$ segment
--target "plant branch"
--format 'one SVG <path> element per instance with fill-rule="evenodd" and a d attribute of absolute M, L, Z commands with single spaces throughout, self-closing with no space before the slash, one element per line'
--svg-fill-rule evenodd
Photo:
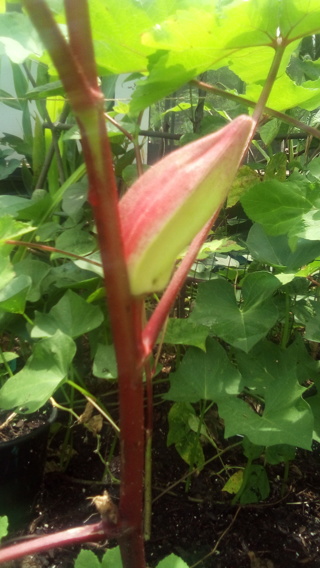
<path fill-rule="evenodd" d="M 29 242 L 8 239 L 9 240 L 4 240 L 5 244 L 17 246 L 23 246 L 32 249 L 41 250 L 54 253 L 57 253 L 80 260 L 84 261 L 96 266 L 102 267 L 102 263 L 88 258 L 84 256 L 77 255 L 73 253 L 60 249 L 46 245 Z"/>
<path fill-rule="evenodd" d="M 58 546 L 70 546 L 87 542 L 93 542 L 102 540 L 106 538 L 116 538 L 116 533 L 115 526 L 107 526 L 102 522 L 98 523 L 74 528 L 52 534 L 25 540 L 25 541 L 0 549 L 0 564 L 19 558 L 48 550 Z"/>
<path fill-rule="evenodd" d="M 309 135 L 314 137 L 320 139 L 320 132 L 319 130 L 304 123 L 282 112 L 277 111 L 267 106 L 264 109 L 263 114 L 267 116 L 269 115 L 305 132 Z M 252 108 L 253 108 L 258 104 L 254 101 L 246 98 L 241 95 L 236 95 L 234 94 L 219 88 L 197 80 L 193 80 L 189 82 L 195 86 L 203 89 L 222 97 L 239 103 L 243 103 Z"/>
<path fill-rule="evenodd" d="M 282 37 L 278 37 L 275 44 L 275 55 L 270 68 L 268 75 L 257 103 L 254 110 L 252 117 L 257 126 L 260 119 L 263 114 L 264 109 L 277 76 L 281 62 L 286 46 L 284 42 Z"/>
<path fill-rule="evenodd" d="M 118 128 L 120 132 L 122 132 L 132 143 L 134 147 L 136 161 L 138 174 L 140 177 L 143 173 L 143 167 L 140 150 L 139 144 L 137 142 L 136 138 L 130 133 L 121 125 L 107 113 L 105 113 L 105 116 L 109 122 Z"/>

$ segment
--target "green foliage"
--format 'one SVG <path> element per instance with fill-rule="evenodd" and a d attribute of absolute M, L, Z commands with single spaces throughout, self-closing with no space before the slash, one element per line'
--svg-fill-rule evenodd
<path fill-rule="evenodd" d="M 26 365 L 21 371 L 9 378 L 0 390 L 0 407 L 4 409 L 22 409 L 26 412 L 32 413 L 42 407 L 67 377 L 68 371 L 76 350 L 74 342 L 69 336 L 59 330 L 51 337 L 40 341 L 35 345 L 33 353 L 28 360 Z"/>
<path fill-rule="evenodd" d="M 8 534 L 8 519 L 6 516 L 2 516 L 1 518 L 0 516 L 0 540 Z"/>
<path fill-rule="evenodd" d="M 103 557 L 101 563 L 95 553 L 90 550 L 81 550 L 74 564 L 74 568 L 122 568 L 123 566 L 121 559 L 119 546 L 108 550 Z M 174 554 L 170 554 L 159 562 L 156 568 L 188 568 L 188 565 L 180 558 Z"/>
<path fill-rule="evenodd" d="M 170 386 L 164 398 L 173 402 L 168 418 L 169 424 L 168 445 L 173 444 L 189 467 L 204 468 L 204 440 L 212 440 L 207 410 L 214 403 L 223 422 L 224 437 L 244 436 L 243 453 L 247 461 L 223 490 L 235 493 L 234 502 L 245 504 L 267 498 L 270 489 L 266 465 L 292 461 L 296 447 L 311 449 L 312 438 L 320 442 L 320 390 L 319 364 L 311 355 L 313 344 L 320 344 L 318 275 L 320 264 L 320 160 L 317 146 L 310 147 L 302 138 L 279 150 L 276 138 L 299 132 L 285 123 L 289 116 L 317 126 L 319 122 L 320 79 L 319 62 L 301 51 L 300 39 L 320 33 L 320 9 L 318 0 L 257 0 L 220 2 L 185 0 L 164 1 L 108 0 L 90 0 L 89 5 L 97 67 L 106 99 L 112 99 L 118 74 L 133 73 L 136 81 L 130 100 L 106 108 L 116 123 L 108 126 L 116 174 L 121 188 L 137 176 L 132 139 L 137 146 L 140 112 L 155 102 L 158 106 L 154 122 L 161 128 L 173 115 L 183 135 L 181 144 L 210 132 L 247 109 L 259 98 L 272 62 L 279 33 L 283 40 L 284 53 L 267 107 L 288 114 L 266 120 L 259 130 L 261 141 L 256 141 L 253 161 L 240 168 L 214 238 L 201 247 L 198 262 L 196 299 L 190 298 L 191 316 L 185 319 L 170 318 L 163 338 L 165 345 L 185 346 L 178 352 L 176 370 L 170 374 Z M 7 180 L 20 163 L 13 155 L 16 150 L 26 158 L 23 168 L 24 190 L 20 195 L 0 195 L 0 331 L 29 345 L 14 376 L 6 364 L 16 356 L 10 349 L 2 354 L 0 408 L 33 412 L 71 378 L 83 390 L 87 372 L 101 379 L 117 379 L 118 370 L 105 307 L 101 265 L 94 223 L 88 204 L 88 183 L 78 146 L 80 131 L 65 103 L 62 83 L 25 14 L 0 10 L 0 56 L 7 55 L 11 62 L 16 97 L 1 89 L 5 104 L 23 113 L 23 139 L 6 133 L 0 141 L 8 147 L 0 151 L 0 180 Z M 118 548 L 107 551 L 101 562 L 91 551 L 82 550 L 74 567 L 122 567 Z M 184 84 L 205 72 L 208 82 L 225 91 L 199 96 L 198 87 Z M 83 373 L 76 363 L 81 337 L 88 343 L 88 369 Z M 186 563 L 172 554 L 158 564 L 159 568 L 183 568 Z M 62 29 L 65 19 L 61 2 L 48 2 Z M 69 129 L 63 134 L 42 129 L 43 124 L 61 122 Z M 18 248 L 4 241 L 22 238 L 29 241 L 29 248 Z M 183 87 L 169 107 L 161 99 Z M 306 399 L 312 384 L 317 392 Z M 152 258 L 160 265 L 161 252 Z M 196 116 L 203 102 L 203 117 Z M 169 245 L 177 231 L 173 226 Z"/>

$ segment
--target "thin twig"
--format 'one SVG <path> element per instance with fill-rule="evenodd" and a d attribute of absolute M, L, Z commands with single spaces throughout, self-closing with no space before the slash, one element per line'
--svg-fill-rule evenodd
<path fill-rule="evenodd" d="M 235 522 L 239 513 L 241 509 L 241 507 L 239 506 L 232 520 L 228 526 L 223 532 L 220 536 L 215 545 L 213 549 L 206 555 L 201 559 L 191 566 L 190 567 L 190 568 L 194 568 L 200 564 L 212 555 L 217 551 L 218 547 L 223 539 L 230 530 Z"/>
<path fill-rule="evenodd" d="M 143 167 L 140 150 L 139 144 L 137 142 L 134 136 L 130 133 L 120 124 L 107 113 L 105 113 L 105 116 L 109 122 L 118 128 L 120 132 L 122 132 L 130 141 L 133 145 L 134 147 L 137 169 L 138 174 L 140 177 L 143 173 Z"/>
<path fill-rule="evenodd" d="M 8 239 L 4 241 L 6 245 L 7 244 L 17 246 L 24 246 L 31 249 L 41 250 L 49 252 L 62 254 L 66 256 L 69 256 L 78 260 L 84 261 L 96 266 L 102 267 L 102 263 L 88 258 L 86 256 L 82 256 L 60 249 L 46 245 L 28 242 Z"/>

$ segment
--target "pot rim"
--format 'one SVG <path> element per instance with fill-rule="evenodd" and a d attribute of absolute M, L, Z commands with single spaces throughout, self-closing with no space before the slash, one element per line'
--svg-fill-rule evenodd
<path fill-rule="evenodd" d="M 51 425 L 55 420 L 57 416 L 58 412 L 57 408 L 52 406 L 50 414 L 44 423 L 27 433 L 10 440 L 0 442 L 0 448 L 8 448 L 17 444 L 21 444 L 25 441 L 30 440 L 40 435 L 45 431 L 49 429 Z M 30 417 L 33 413 L 30 413 Z"/>

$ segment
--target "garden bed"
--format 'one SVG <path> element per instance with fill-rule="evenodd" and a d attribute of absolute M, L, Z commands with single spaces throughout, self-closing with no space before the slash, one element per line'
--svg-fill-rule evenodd
<path fill-rule="evenodd" d="M 226 480 L 221 473 L 217 473 L 221 468 L 220 462 L 214 462 L 197 475 L 193 475 L 190 490 L 187 494 L 183 481 L 157 500 L 162 491 L 189 471 L 173 447 L 166 448 L 166 420 L 167 408 L 160 406 L 156 416 L 153 457 L 154 463 L 152 537 L 145 547 L 149 566 L 155 566 L 160 559 L 173 552 L 181 557 L 191 566 L 209 554 L 221 538 L 216 552 L 197 565 L 207 568 L 282 568 L 304 566 L 315 568 L 319 566 L 320 541 L 320 457 L 318 444 L 313 452 L 299 451 L 296 459 L 290 466 L 288 485 L 285 496 L 281 498 L 283 466 L 273 466 L 268 469 L 271 491 L 269 500 L 239 508 L 231 505 L 231 496 L 221 490 Z M 50 451 L 42 490 L 39 494 L 34 520 L 26 529 L 25 534 L 38 535 L 99 521 L 90 498 L 106 489 L 117 501 L 118 485 L 110 483 L 110 477 L 101 482 L 104 469 L 102 462 L 94 452 L 96 441 L 94 436 L 80 425 L 74 427 L 73 456 L 65 473 L 57 471 L 58 452 Z M 14 566 L 34 568 L 72 568 L 80 547 L 57 549 L 23 561 Z M 224 463 L 241 465 L 242 454 L 235 449 Z M 105 548 L 117 544 L 111 542 L 100 545 L 86 545 L 102 557 Z M 119 471 L 118 460 L 116 456 L 111 463 L 112 473 L 116 476 Z M 105 451 L 109 442 L 106 434 L 106 443 L 102 444 L 101 451 Z"/>

